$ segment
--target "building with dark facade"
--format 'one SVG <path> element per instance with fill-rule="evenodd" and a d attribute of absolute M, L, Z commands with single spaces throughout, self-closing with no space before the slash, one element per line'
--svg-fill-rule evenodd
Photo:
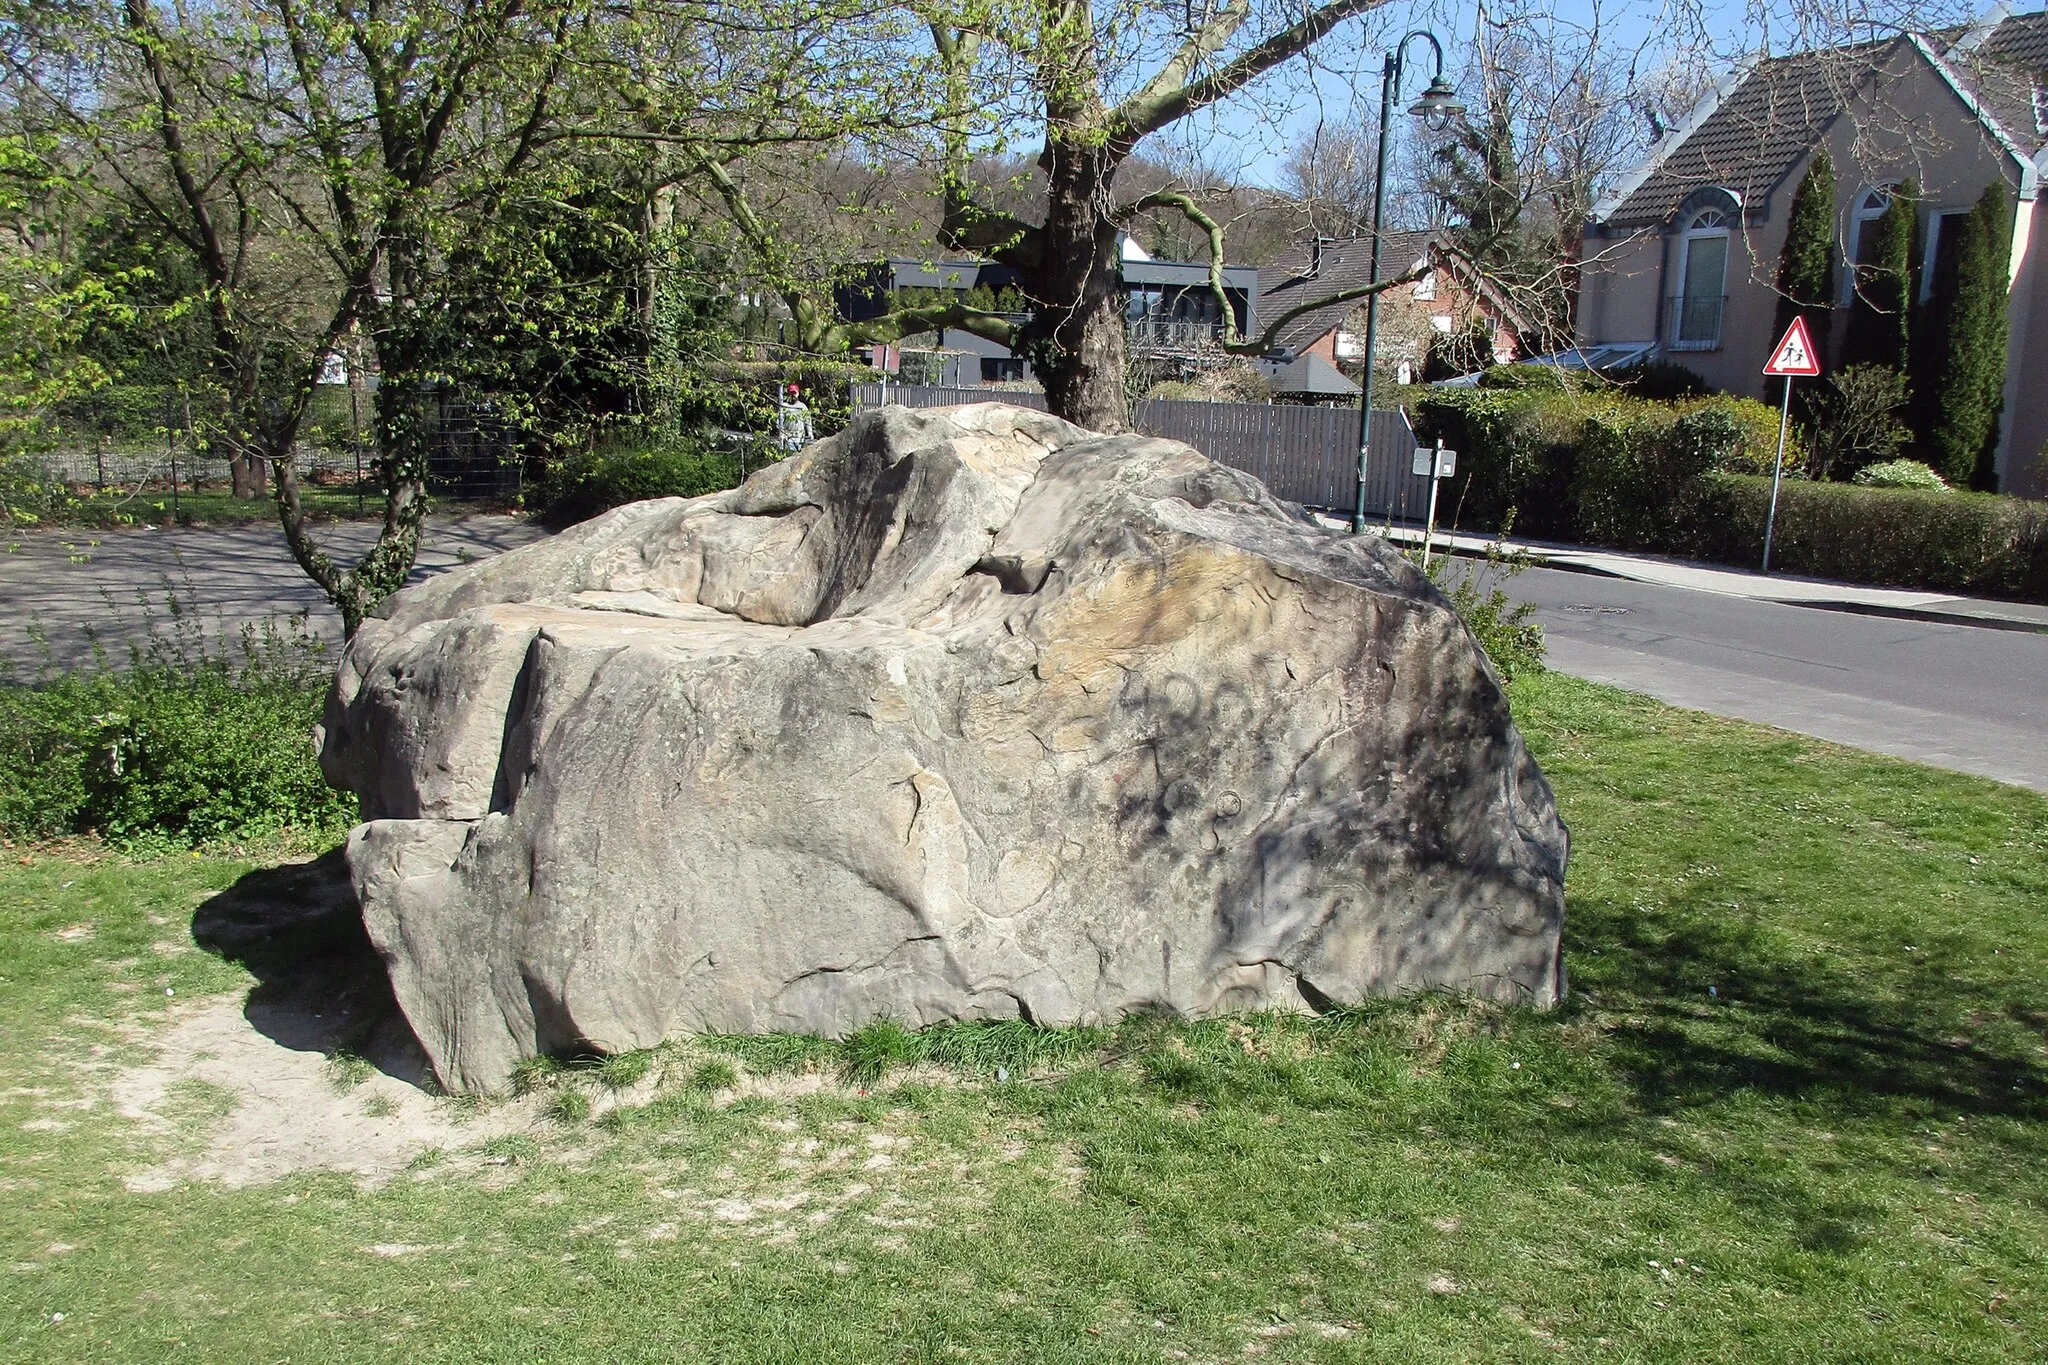
<path fill-rule="evenodd" d="M 1127 342 L 1134 357 L 1195 362 L 1214 354 L 1214 344 L 1226 334 L 1223 308 L 1211 287 L 1207 263 L 1155 261 L 1127 240 L 1121 265 L 1121 282 L 1126 302 Z M 976 292 L 988 301 L 986 305 L 1019 323 L 1029 321 L 1029 311 L 1007 311 L 1003 305 L 1016 302 L 1016 273 L 1007 266 L 968 259 L 929 260 L 893 259 L 873 263 L 860 276 L 837 291 L 836 305 L 847 322 L 859 322 L 885 315 L 905 296 L 924 291 Z M 947 354 L 938 382 L 957 387 L 1033 380 L 1029 362 L 1007 347 L 954 327 L 935 333 L 932 348 Z M 1248 334 L 1255 325 L 1259 280 L 1255 267 L 1224 267 L 1224 293 L 1239 334 Z"/>

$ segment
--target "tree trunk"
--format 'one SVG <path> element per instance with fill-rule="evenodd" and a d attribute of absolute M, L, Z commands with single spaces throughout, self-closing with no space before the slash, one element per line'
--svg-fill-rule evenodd
<path fill-rule="evenodd" d="M 1124 316 L 1117 226 L 1106 213 L 1113 162 L 1102 148 L 1076 147 L 1055 140 L 1045 223 L 1038 263 L 1025 282 L 1038 307 L 1022 338 L 1024 349 L 1045 390 L 1051 412 L 1089 430 L 1113 433 L 1128 430 Z"/>
<path fill-rule="evenodd" d="M 250 450 L 244 448 L 231 454 L 228 463 L 232 496 L 238 499 L 252 499 L 263 496 L 266 490 L 262 460 Z"/>

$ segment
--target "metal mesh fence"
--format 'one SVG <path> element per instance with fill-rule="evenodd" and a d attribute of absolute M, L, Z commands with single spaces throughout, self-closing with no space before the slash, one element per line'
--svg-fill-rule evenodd
<path fill-rule="evenodd" d="M 90 435 L 29 457 L 49 480 L 84 489 L 109 490 L 145 486 L 195 488 L 229 482 L 229 461 L 202 448 L 189 431 L 167 425 L 146 437 Z M 427 429 L 429 491 L 441 497 L 471 500 L 507 500 L 519 495 L 523 466 L 514 434 L 494 403 L 438 394 L 429 401 L 424 417 Z M 375 449 L 367 429 L 355 443 L 302 441 L 293 452 L 294 469 L 307 481 L 374 478 Z"/>
<path fill-rule="evenodd" d="M 230 474 L 226 459 L 195 452 L 188 446 L 160 446 L 154 449 L 109 444 L 65 447 L 31 456 L 51 480 L 88 488 L 108 488 L 146 484 L 168 484 L 174 478 L 184 484 L 226 482 Z M 317 474 L 351 474 L 358 468 L 355 452 L 303 445 L 295 452 L 294 466 L 304 478 Z"/>

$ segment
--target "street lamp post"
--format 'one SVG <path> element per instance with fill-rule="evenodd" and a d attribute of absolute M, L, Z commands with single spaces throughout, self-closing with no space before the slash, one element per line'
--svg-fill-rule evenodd
<path fill-rule="evenodd" d="M 1400 87 L 1405 69 L 1405 51 L 1410 42 L 1420 37 L 1432 48 L 1434 67 L 1429 85 L 1408 112 L 1438 130 L 1464 110 L 1443 74 L 1444 54 L 1440 41 L 1426 29 L 1408 32 L 1385 58 L 1369 255 L 1369 286 L 1379 283 L 1385 186 L 1391 138 L 1393 104 L 1400 98 Z M 1355 534 L 1363 533 L 1372 405 L 1373 375 L 1377 339 L 1379 292 L 1375 290 L 1368 295 L 1359 439 L 1358 482 L 1351 531 Z"/>

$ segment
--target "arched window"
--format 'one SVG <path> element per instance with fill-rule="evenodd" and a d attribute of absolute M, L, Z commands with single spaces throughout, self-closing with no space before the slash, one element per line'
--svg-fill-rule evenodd
<path fill-rule="evenodd" d="M 1680 239 L 1678 267 L 1679 291 L 1672 301 L 1672 350 L 1700 351 L 1718 349 L 1726 292 L 1726 275 L 1733 215 L 1727 209 L 1714 205 L 1694 212 L 1685 222 Z"/>
<path fill-rule="evenodd" d="M 1846 257 L 1853 268 L 1843 272 L 1842 306 L 1847 306 L 1852 300 L 1861 269 L 1875 263 L 1871 258 L 1877 240 L 1873 225 L 1890 209 L 1896 186 L 1887 184 L 1870 187 L 1860 194 L 1851 208 L 1846 228 Z"/>

